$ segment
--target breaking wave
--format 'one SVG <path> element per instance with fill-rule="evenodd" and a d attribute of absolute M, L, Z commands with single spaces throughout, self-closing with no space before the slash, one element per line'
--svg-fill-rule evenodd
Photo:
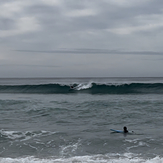
<path fill-rule="evenodd" d="M 163 94 L 163 83 L 136 83 L 116 84 L 103 84 L 91 82 L 87 83 L 84 83 L 67 85 L 57 84 L 48 84 L 28 85 L 0 85 L 0 93 L 21 93 L 40 94 L 60 94 L 79 93 L 100 94 L 150 94 L 148 93 L 155 94 Z"/>
<path fill-rule="evenodd" d="M 163 160 L 163 158 L 161 158 L 158 156 L 154 157 L 156 158 L 149 159 L 145 159 L 137 156 L 133 156 L 133 154 L 127 153 L 122 155 L 116 154 L 110 155 L 100 155 L 102 154 L 91 156 L 79 156 L 67 158 L 37 158 L 33 157 L 17 158 L 0 158 L 0 162 L 3 163 L 26 163 L 24 162 L 29 163 L 161 163 Z"/>

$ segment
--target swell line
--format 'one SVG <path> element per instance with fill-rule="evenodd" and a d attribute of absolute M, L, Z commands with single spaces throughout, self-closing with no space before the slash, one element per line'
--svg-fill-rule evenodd
<path fill-rule="evenodd" d="M 0 85 L 0 93 L 21 93 L 40 94 L 59 94 L 78 93 L 99 94 L 140 94 L 144 93 L 145 94 L 150 93 L 163 94 L 163 83 L 140 83 L 120 84 L 105 84 L 93 83 L 89 82 L 91 83 L 84 83 L 68 85 L 54 84 L 48 84 L 28 85 Z"/>

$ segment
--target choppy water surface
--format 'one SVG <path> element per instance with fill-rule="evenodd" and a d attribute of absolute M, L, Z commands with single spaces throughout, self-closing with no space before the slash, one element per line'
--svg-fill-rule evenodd
<path fill-rule="evenodd" d="M 163 138 L 163 89 L 162 78 L 151 78 L 147 80 L 146 78 L 117 78 L 105 79 L 29 79 L 0 79 L 0 122 L 1 126 L 0 133 L 0 162 L 49 162 L 65 163 L 74 162 L 87 162 L 91 163 L 98 162 L 104 163 L 109 162 L 163 162 L 163 152 L 162 154 Z M 130 131 L 134 131 L 134 133 L 128 134 L 112 133 L 110 130 L 111 128 L 120 130 L 126 125 Z"/>

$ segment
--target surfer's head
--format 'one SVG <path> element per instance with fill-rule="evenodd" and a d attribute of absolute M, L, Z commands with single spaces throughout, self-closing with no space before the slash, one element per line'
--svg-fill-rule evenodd
<path fill-rule="evenodd" d="M 125 125 L 123 129 L 125 134 L 126 133 L 128 132 L 128 131 L 126 126 Z"/>

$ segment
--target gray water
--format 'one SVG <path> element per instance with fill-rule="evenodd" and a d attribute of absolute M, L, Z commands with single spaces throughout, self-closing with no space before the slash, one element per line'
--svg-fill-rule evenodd
<path fill-rule="evenodd" d="M 1 128 L 0 133 L 0 162 L 19 162 L 47 162 L 51 163 L 78 162 L 88 162 L 92 163 L 97 162 L 103 163 L 110 162 L 163 162 L 163 154 L 162 150 L 163 142 L 163 94 L 95 94 L 81 93 L 59 94 L 38 94 L 16 93 L 0 93 L 0 124 Z M 109 130 L 112 129 L 122 130 L 123 126 L 127 126 L 129 131 L 134 131 L 133 133 L 129 134 L 114 133 Z M 74 79 L 68 79 L 69 83 L 73 83 Z M 20 85 L 20 80 L 16 79 Z M 28 80 L 32 83 L 34 81 Z"/>

